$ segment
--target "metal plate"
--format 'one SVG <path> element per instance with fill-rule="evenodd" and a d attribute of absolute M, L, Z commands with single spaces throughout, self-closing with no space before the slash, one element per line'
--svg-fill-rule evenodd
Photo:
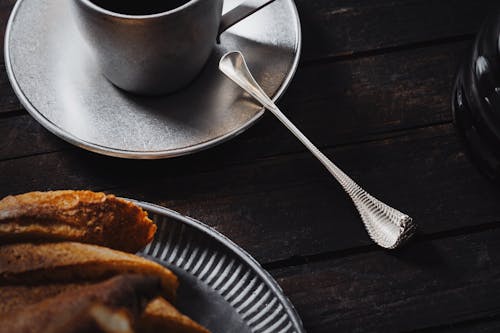
<path fill-rule="evenodd" d="M 168 267 L 178 275 L 180 282 L 178 293 L 178 308 L 213 332 L 296 333 L 305 332 L 300 319 L 292 305 L 273 278 L 247 253 L 221 234 L 198 221 L 188 218 L 168 209 L 150 204 L 134 201 L 148 212 L 150 216 L 158 226 L 158 230 L 153 241 L 140 254 Z"/>
<path fill-rule="evenodd" d="M 239 50 L 243 52 L 257 80 L 268 94 L 276 99 L 280 97 L 288 85 L 297 67 L 301 44 L 300 24 L 293 0 L 278 0 L 235 26 L 222 35 L 221 44 L 216 46 L 210 60 L 198 78 L 187 88 L 171 95 L 157 98 L 138 97 L 124 92 L 114 86 L 101 75 L 93 59 L 91 51 L 76 29 L 69 0 L 18 0 L 9 20 L 5 41 L 5 60 L 9 78 L 18 97 L 33 117 L 54 134 L 78 146 L 95 152 L 118 157 L 144 159 L 166 158 L 195 152 L 209 147 L 235 136 L 250 126 L 263 114 L 263 110 L 242 93 L 240 89 L 222 75 L 217 68 L 218 60 L 223 53 L 232 50 Z M 225 12 L 238 4 L 238 0 L 226 0 L 224 6 Z"/>

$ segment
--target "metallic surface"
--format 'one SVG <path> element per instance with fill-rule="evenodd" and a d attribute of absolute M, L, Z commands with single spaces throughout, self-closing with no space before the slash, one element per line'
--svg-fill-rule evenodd
<path fill-rule="evenodd" d="M 270 98 L 266 94 L 255 80 L 250 72 L 243 56 L 239 51 L 226 53 L 221 59 L 219 66 L 220 70 L 277 117 L 311 152 L 325 167 L 341 185 L 350 197 L 355 205 L 370 236 L 377 244 L 385 248 L 392 249 L 396 248 L 410 238 L 416 229 L 412 219 L 407 215 L 387 205 L 375 198 L 364 190 L 348 176 L 329 159 L 284 115 Z"/>
<path fill-rule="evenodd" d="M 79 29 L 90 46 L 103 75 L 117 86 L 127 91 L 143 95 L 160 95 L 173 92 L 184 87 L 196 77 L 205 65 L 214 47 L 219 34 L 274 0 L 247 0 L 224 15 L 221 23 L 223 0 L 192 0 L 177 8 L 161 13 L 149 15 L 125 15 L 109 11 L 96 5 L 89 0 L 71 0 Z"/>
<path fill-rule="evenodd" d="M 249 254 L 218 232 L 202 223 L 165 208 L 142 202 L 135 202 L 143 208 L 158 226 L 154 240 L 140 254 L 170 268 L 178 277 L 180 281 L 176 306 L 184 313 L 199 322 L 213 332 L 294 333 L 305 333 L 301 320 L 294 308 L 277 283 Z"/>
<path fill-rule="evenodd" d="M 220 35 L 222 33 L 240 21 L 266 6 L 275 1 L 276 0 L 245 0 L 230 11 L 225 13 L 221 20 L 218 34 Z"/>
<path fill-rule="evenodd" d="M 173 92 L 187 85 L 201 70 L 208 59 L 214 46 L 218 32 L 222 11 L 223 0 L 192 0 L 180 7 L 160 14 L 135 16 L 119 14 L 102 9 L 88 0 L 71 0 L 73 11 L 79 29 L 88 43 L 103 75 L 117 86 L 127 91 L 144 95 L 158 95 Z"/>
<path fill-rule="evenodd" d="M 117 88 L 102 76 L 96 62 L 78 30 L 71 9 L 71 0 L 19 0 L 11 15 L 5 36 L 5 56 L 7 72 L 16 94 L 32 116 L 53 133 L 78 146 L 95 152 L 119 157 L 149 159 L 171 157 L 195 152 L 209 147 L 235 136 L 247 128 L 263 115 L 263 108 L 247 100 L 244 94 L 220 73 L 217 68 L 220 57 L 229 50 L 240 50 L 245 53 L 256 77 L 267 93 L 276 99 L 281 96 L 291 80 L 298 64 L 301 44 L 300 24 L 293 0 L 277 0 L 231 28 L 221 36 L 221 45 L 216 45 L 206 65 L 198 77 L 186 88 L 168 96 L 160 97 L 142 97 L 129 94 Z M 225 0 L 223 13 L 238 5 L 238 0 Z"/>

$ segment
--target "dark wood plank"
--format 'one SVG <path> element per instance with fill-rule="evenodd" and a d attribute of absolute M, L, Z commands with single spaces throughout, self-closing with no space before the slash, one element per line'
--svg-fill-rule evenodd
<path fill-rule="evenodd" d="M 107 189 L 120 195 L 155 202 L 199 219 L 215 227 L 244 247 L 264 263 L 296 256 L 341 250 L 371 244 L 351 203 L 327 173 L 309 154 L 303 153 L 265 159 L 257 162 L 221 166 L 224 156 L 215 157 L 209 152 L 184 158 L 164 161 L 128 161 L 113 159 L 79 151 L 69 151 L 0 162 L 0 195 L 37 190 L 73 188 Z M 325 152 L 373 194 L 413 216 L 418 223 L 422 234 L 426 235 L 500 220 L 500 190 L 485 180 L 468 161 L 451 125 L 443 125 L 401 133 L 395 133 L 383 140 L 331 149 Z"/>
<path fill-rule="evenodd" d="M 0 55 L 0 114 L 10 112 L 22 110 L 22 107 L 14 93 L 10 85 L 5 68 L 4 62 L 3 51 L 4 40 L 5 30 L 9 16 L 10 12 L 16 1 L 14 0 L 0 0 L 0 43 L 2 51 Z"/>
<path fill-rule="evenodd" d="M 25 114 L 21 116 L 11 117 L 0 119 L 0 153 L 1 159 L 7 159 L 18 158 L 22 156 L 27 156 L 68 149 L 70 145 L 57 138 L 45 129 L 29 115 Z"/>
<path fill-rule="evenodd" d="M 303 60 L 313 60 L 328 57 L 353 54 L 360 52 L 395 47 L 407 44 L 411 44 L 472 34 L 476 32 L 486 15 L 499 5 L 496 0 L 481 0 L 473 1 L 451 0 L 442 1 L 424 0 L 403 0 L 399 1 L 389 0 L 374 1 L 368 0 L 342 0 L 338 1 L 324 0 L 296 0 L 302 23 L 304 46 Z"/>
<path fill-rule="evenodd" d="M 6 26 L 12 9 L 16 2 L 16 0 L 0 0 L 0 39 L 3 45 L 4 38 Z"/>
<path fill-rule="evenodd" d="M 441 326 L 418 330 L 412 331 L 415 333 L 466 333 L 474 332 L 475 333 L 498 333 L 500 330 L 500 318 L 492 316 L 494 317 L 484 317 L 466 321 L 464 322 L 450 324 L 448 323 Z"/>
<path fill-rule="evenodd" d="M 330 64 L 301 67 L 291 86 L 280 104 L 289 117 L 319 146 L 329 146 L 369 140 L 380 133 L 451 121 L 449 96 L 457 67 L 469 43 L 460 42 L 451 44 L 357 59 Z M 260 157 L 299 151 L 304 149 L 285 128 L 271 117 L 267 117 L 233 143 L 224 145 L 224 150 L 210 151 L 214 154 L 220 153 L 226 155 L 225 161 L 247 161 Z M 67 147 L 59 144 L 53 145 L 54 140 L 48 135 L 26 115 L 22 120 L 13 118 L 0 119 L 0 136 L 5 143 L 4 149 L 0 149 L 0 159 L 26 156 L 31 154 L 52 151 L 57 147 Z M 16 142 L 15 148 L 10 142 Z"/>
<path fill-rule="evenodd" d="M 443 332 L 456 332 L 453 328 L 446 330 L 444 326 L 465 321 L 478 320 L 461 328 L 463 332 L 480 332 L 489 330 L 475 330 L 474 326 L 481 326 L 481 320 L 500 315 L 500 230 L 495 227 L 479 233 L 455 236 L 450 238 L 409 244 L 407 248 L 395 254 L 382 251 L 372 252 L 284 269 L 272 272 L 301 315 L 308 332 L 398 332 L 435 327 L 435 331 Z"/>
<path fill-rule="evenodd" d="M 24 110 L 21 104 L 15 94 L 12 88 L 8 79 L 4 63 L 0 63 L 0 115 L 8 113 L 16 112 Z"/>
<path fill-rule="evenodd" d="M 451 44 L 415 49 L 340 62 L 303 67 L 299 71 L 281 104 L 286 113 L 316 142 L 322 145 L 327 145 L 340 142 L 345 143 L 351 140 L 362 140 L 364 135 L 430 125 L 451 120 L 450 94 L 457 69 L 469 47 L 470 42 L 460 42 Z"/>

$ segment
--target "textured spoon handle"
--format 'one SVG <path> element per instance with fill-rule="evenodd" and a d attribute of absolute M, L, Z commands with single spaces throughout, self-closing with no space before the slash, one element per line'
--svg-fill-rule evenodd
<path fill-rule="evenodd" d="M 328 166 L 325 165 L 330 172 L 338 181 L 351 198 L 360 215 L 365 226 L 370 236 L 376 243 L 385 248 L 392 249 L 396 248 L 410 238 L 414 233 L 416 228 L 411 217 L 391 207 L 372 196 L 362 188 L 334 164 L 330 161 L 327 161 Z"/>
<path fill-rule="evenodd" d="M 385 248 L 394 249 L 411 237 L 416 228 L 411 218 L 395 209 L 383 203 L 366 192 L 330 160 L 284 115 L 258 84 L 250 72 L 247 66 L 243 56 L 240 52 L 229 52 L 222 57 L 219 66 L 220 70 L 258 101 L 278 118 L 321 162 L 341 185 L 351 198 L 360 214 L 363 222 L 370 236 L 376 243 Z"/>
<path fill-rule="evenodd" d="M 301 133 L 275 105 L 266 104 L 266 107 L 312 152 L 336 179 L 351 198 L 361 217 L 370 237 L 379 245 L 390 250 L 396 248 L 410 238 L 416 229 L 411 217 L 387 205 L 374 197 L 364 190 L 329 159 L 306 137 Z"/>

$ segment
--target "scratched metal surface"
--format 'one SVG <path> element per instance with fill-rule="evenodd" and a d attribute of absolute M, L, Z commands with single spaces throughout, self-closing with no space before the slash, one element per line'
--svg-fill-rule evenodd
<path fill-rule="evenodd" d="M 53 133 L 78 146 L 98 153 L 127 158 L 163 158 L 192 153 L 209 147 L 235 136 L 253 124 L 263 113 L 262 109 L 249 100 L 237 87 L 218 72 L 217 66 L 219 57 L 228 50 L 241 50 L 247 58 L 251 69 L 268 94 L 278 98 L 287 87 L 295 71 L 300 53 L 301 39 L 300 25 L 294 3 L 290 0 L 279 0 L 230 29 L 222 36 L 221 44 L 216 46 L 211 58 L 200 75 L 188 88 L 168 96 L 156 98 L 134 96 L 117 89 L 100 74 L 91 51 L 77 31 L 69 0 L 19 0 L 12 14 L 6 35 L 5 57 L 9 77 L 18 97 L 34 118 Z M 236 5 L 239 1 L 227 0 L 224 7 L 225 11 Z"/>

